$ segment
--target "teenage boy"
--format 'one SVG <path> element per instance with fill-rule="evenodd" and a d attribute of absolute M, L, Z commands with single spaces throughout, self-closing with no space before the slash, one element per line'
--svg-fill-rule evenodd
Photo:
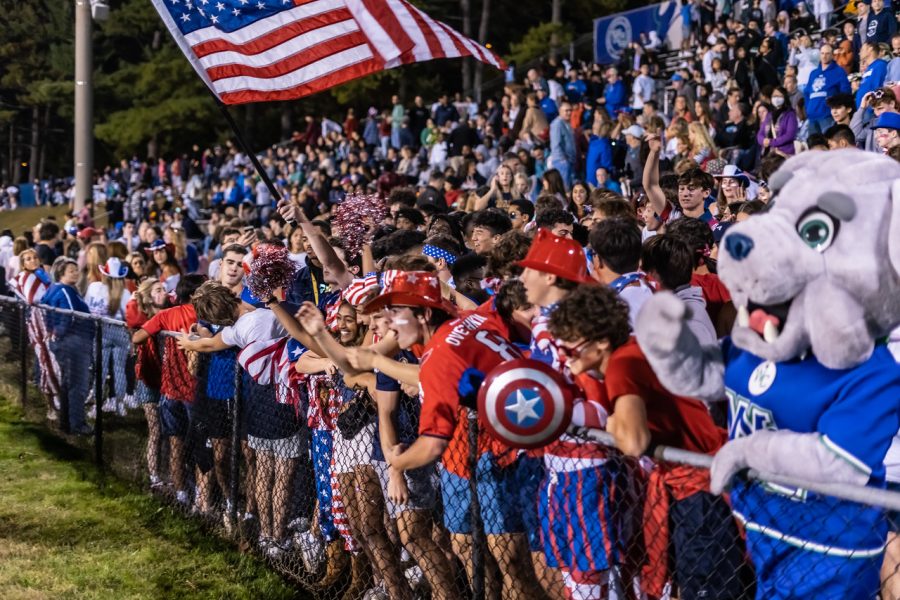
<path fill-rule="evenodd" d="M 614 438 L 616 447 L 627 456 L 640 457 L 652 445 L 664 445 L 712 455 L 724 444 L 727 432 L 715 426 L 704 404 L 698 400 L 676 396 L 662 386 L 631 334 L 627 307 L 610 288 L 600 286 L 582 286 L 560 302 L 550 319 L 550 330 L 570 358 L 567 364 L 573 375 L 588 374 L 599 377 L 611 410 L 605 427 Z M 738 576 L 743 560 L 738 532 L 726 501 L 709 493 L 709 472 L 701 468 L 656 464 L 649 477 L 647 496 L 672 499 L 667 515 L 649 517 L 644 528 L 656 526 L 653 539 L 644 539 L 649 559 L 643 570 L 642 585 L 648 594 L 660 597 L 665 587 L 669 545 L 674 556 L 674 580 L 682 598 L 739 598 L 743 593 L 743 580 Z M 670 541 L 661 536 L 670 525 Z"/>
<path fill-rule="evenodd" d="M 212 450 L 215 480 L 225 501 L 224 519 L 226 528 L 234 525 L 228 520 L 233 500 L 229 495 L 228 474 L 228 460 L 232 428 L 231 409 L 235 388 L 236 351 L 230 348 L 210 354 L 205 370 L 206 394 L 198 399 L 199 424 L 201 437 L 208 440 Z M 237 298 L 242 297 L 244 272 L 243 261 L 248 252 L 244 246 L 234 243 L 223 248 L 215 279 L 224 286 Z M 212 487 L 209 469 L 204 473 L 202 469 L 198 475 L 198 509 L 208 513 Z M 255 463 L 249 449 L 244 448 L 248 465 L 247 480 L 252 483 Z M 217 333 L 221 326 L 200 320 L 199 324 Z M 252 515 L 255 511 L 251 502 L 247 511 Z"/>
<path fill-rule="evenodd" d="M 571 239 L 554 235 L 546 229 L 539 229 L 525 258 L 516 264 L 524 269 L 519 279 L 524 283 L 527 301 L 540 309 L 532 324 L 531 358 L 544 362 L 556 368 L 560 367 L 560 359 L 552 337 L 547 330 L 547 323 L 552 312 L 558 302 L 581 284 L 597 283 L 589 276 L 583 249 L 577 242 Z"/>
<path fill-rule="evenodd" d="M 652 296 L 653 290 L 647 283 L 645 274 L 638 270 L 641 257 L 641 232 L 634 220 L 614 218 L 605 220 L 594 226 L 590 234 L 591 259 L 594 276 L 603 284 L 607 285 L 629 305 L 629 321 L 632 327 L 644 302 Z"/>
<path fill-rule="evenodd" d="M 716 331 L 706 309 L 706 302 L 703 296 L 703 291 L 700 287 L 691 285 L 693 270 L 693 259 L 690 247 L 683 241 L 669 234 L 662 234 L 649 239 L 644 243 L 641 255 L 641 268 L 651 279 L 657 283 L 660 290 L 671 291 L 686 304 L 690 307 L 690 317 L 686 323 L 703 347 L 717 343 Z"/>
<path fill-rule="evenodd" d="M 445 526 L 450 533 L 454 551 L 469 568 L 472 525 L 470 520 L 469 421 L 473 416 L 479 387 L 485 375 L 501 363 L 521 357 L 520 352 L 508 339 L 514 326 L 496 314 L 474 313 L 446 324 L 456 313 L 455 307 L 441 297 L 440 282 L 431 272 L 405 272 L 397 275 L 381 295 L 367 305 L 366 311 L 385 310 L 400 349 L 409 349 L 418 344 L 425 346 L 420 372 L 421 408 L 418 438 L 407 449 L 400 443 L 385 456 L 391 466 L 401 472 L 422 467 L 442 458 L 441 476 Z M 502 598 L 532 597 L 539 588 L 532 569 L 524 519 L 533 516 L 534 510 L 516 500 L 523 498 L 534 499 L 542 472 L 539 461 L 518 454 L 483 432 L 479 432 L 477 474 L 481 512 L 490 552 L 502 575 Z M 490 577 L 489 586 L 499 592 L 497 579 Z"/>
<path fill-rule="evenodd" d="M 196 380 L 189 367 L 187 354 L 179 348 L 175 338 L 166 336 L 162 347 L 161 362 L 165 361 L 166 367 L 163 371 L 161 383 L 161 398 L 159 403 L 161 434 L 169 438 L 170 449 L 169 464 L 171 481 L 176 491 L 176 500 L 183 505 L 190 503 L 185 478 L 186 437 L 188 433 L 192 408 L 196 394 Z M 195 274 L 182 277 L 176 286 L 175 293 L 178 305 L 161 311 L 155 315 L 132 335 L 133 345 L 141 345 L 162 331 L 180 332 L 188 330 L 196 324 L 196 314 L 190 298 L 204 281 L 204 276 Z"/>
<path fill-rule="evenodd" d="M 286 394 L 277 394 L 271 387 L 251 384 L 247 381 L 248 375 L 245 370 L 245 387 L 249 392 L 245 400 L 248 404 L 247 419 L 248 444 L 256 453 L 255 496 L 260 522 L 260 548 L 272 558 L 280 558 L 290 545 L 290 539 L 287 535 L 293 478 L 299 458 L 307 453 L 306 438 L 298 421 L 295 407 L 284 401 Z M 285 336 L 286 332 L 272 311 L 263 307 L 279 303 L 276 298 L 270 298 L 264 303 L 256 302 L 252 305 L 236 296 L 223 283 L 210 281 L 200 287 L 192 298 L 197 317 L 203 321 L 222 327 L 214 336 L 207 328 L 197 328 L 199 337 L 185 335 L 178 339 L 178 346 L 186 351 L 205 352 L 218 352 L 234 347 L 242 349 L 254 342 L 275 341 Z"/>
<path fill-rule="evenodd" d="M 498 209 L 489 208 L 473 214 L 471 222 L 472 228 L 470 243 L 471 248 L 476 254 L 487 255 L 493 248 L 501 236 L 512 228 L 512 223 L 506 213 Z"/>

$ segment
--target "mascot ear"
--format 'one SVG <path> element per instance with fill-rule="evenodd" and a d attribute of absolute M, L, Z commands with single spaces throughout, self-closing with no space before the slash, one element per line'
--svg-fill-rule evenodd
<path fill-rule="evenodd" d="M 900 180 L 895 180 L 892 185 L 892 196 L 890 220 L 888 238 L 888 255 L 892 266 L 896 275 L 900 276 Z"/>

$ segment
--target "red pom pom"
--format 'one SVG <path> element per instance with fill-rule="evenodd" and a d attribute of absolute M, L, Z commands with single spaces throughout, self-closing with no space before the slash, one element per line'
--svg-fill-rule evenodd
<path fill-rule="evenodd" d="M 350 194 L 334 209 L 333 222 L 338 226 L 347 256 L 351 259 L 358 256 L 363 245 L 371 242 L 372 230 L 372 225 L 380 224 L 387 216 L 388 210 L 382 198 L 376 195 Z"/>
<path fill-rule="evenodd" d="M 292 285 L 297 269 L 296 263 L 290 259 L 287 247 L 269 244 L 264 244 L 254 249 L 254 258 L 250 265 L 250 272 L 246 279 L 247 286 L 254 297 L 263 300 L 267 299 L 272 296 L 275 291 Z"/>

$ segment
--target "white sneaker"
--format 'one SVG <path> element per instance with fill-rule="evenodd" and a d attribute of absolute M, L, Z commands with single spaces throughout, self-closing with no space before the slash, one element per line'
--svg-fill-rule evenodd
<path fill-rule="evenodd" d="M 376 586 L 366 591 L 362 597 L 362 600 L 390 600 L 390 597 L 383 586 L 383 583 Z"/>
<path fill-rule="evenodd" d="M 96 404 L 91 404 L 86 412 L 86 418 L 90 420 L 96 420 Z"/>
<path fill-rule="evenodd" d="M 424 574 L 421 568 L 417 565 L 413 565 L 404 571 L 404 575 L 408 582 L 411 588 L 415 589 L 421 585 L 424 580 Z"/>
<path fill-rule="evenodd" d="M 270 540 L 270 544 L 266 550 L 266 555 L 273 560 L 281 560 L 291 549 L 291 539 L 289 538 L 281 543 L 274 540 Z"/>
<path fill-rule="evenodd" d="M 176 492 L 176 501 L 177 503 L 186 507 L 190 504 L 188 492 L 185 490 L 180 490 Z"/>
<path fill-rule="evenodd" d="M 108 398 L 103 402 L 102 407 L 102 412 L 108 413 L 115 412 L 117 408 L 117 401 L 114 397 L 112 398 Z"/>
<path fill-rule="evenodd" d="M 125 417 L 127 414 L 127 408 L 124 400 L 117 400 L 116 405 L 116 413 L 121 417 Z"/>
<path fill-rule="evenodd" d="M 294 535 L 294 546 L 300 549 L 300 554 L 305 570 L 309 573 L 314 573 L 318 571 L 325 559 L 325 547 L 322 538 L 308 530 Z"/>
<path fill-rule="evenodd" d="M 140 404 L 135 395 L 131 394 L 125 394 L 123 401 L 124 406 L 128 409 L 131 410 L 139 408 Z"/>
<path fill-rule="evenodd" d="M 150 484 L 150 488 L 153 489 L 161 487 L 165 484 L 159 476 L 154 474 L 150 474 L 149 478 Z"/>

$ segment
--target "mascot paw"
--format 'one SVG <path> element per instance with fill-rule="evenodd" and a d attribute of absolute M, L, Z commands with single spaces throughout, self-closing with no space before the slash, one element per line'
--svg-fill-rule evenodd
<path fill-rule="evenodd" d="M 719 495 L 728 488 L 732 478 L 740 471 L 748 467 L 748 462 L 745 453 L 747 437 L 726 443 L 715 455 L 710 471 L 710 491 L 714 494 Z"/>
<path fill-rule="evenodd" d="M 661 292 L 654 295 L 644 303 L 636 320 L 635 333 L 642 348 L 650 349 L 663 353 L 670 353 L 677 347 L 681 333 L 686 327 L 686 322 L 689 316 L 688 307 L 678 298 L 670 292 Z"/>

